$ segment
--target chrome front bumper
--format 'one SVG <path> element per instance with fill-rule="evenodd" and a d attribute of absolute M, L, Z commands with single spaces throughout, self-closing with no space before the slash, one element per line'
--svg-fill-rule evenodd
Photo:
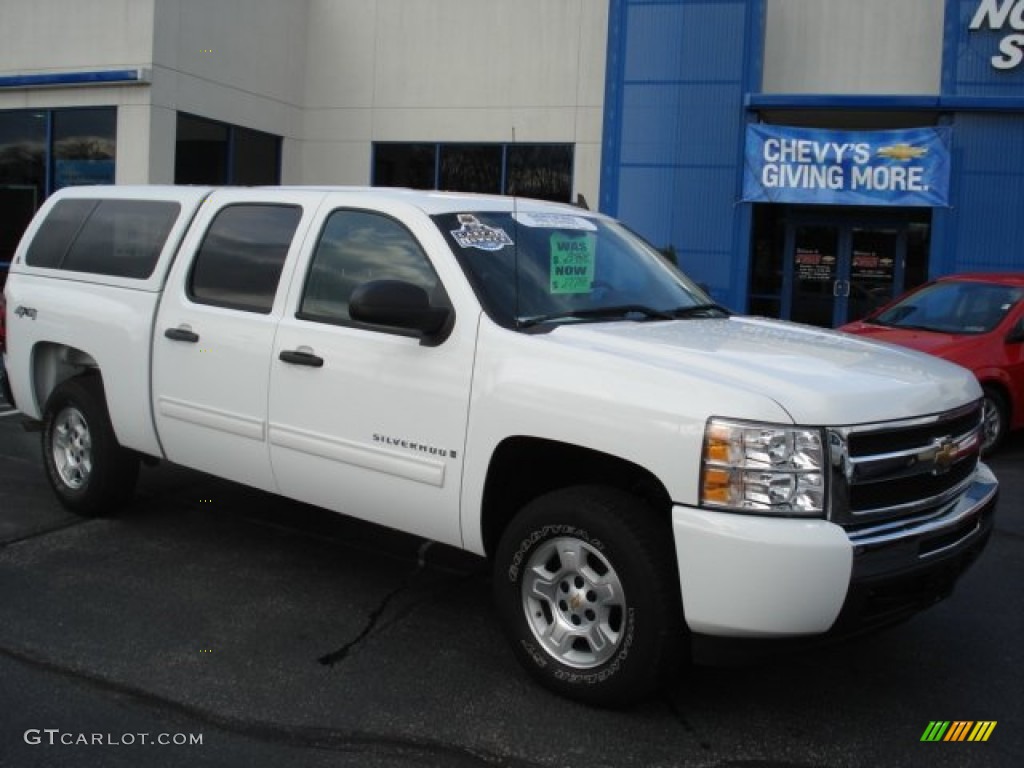
<path fill-rule="evenodd" d="M 969 567 L 983 550 L 991 533 L 998 496 L 998 482 L 986 465 L 979 463 L 974 479 L 965 492 L 937 516 L 915 524 L 891 523 L 849 534 L 853 550 L 853 566 L 849 591 L 842 610 L 829 634 L 842 634 L 875 628 L 898 622 L 948 596 L 962 573 Z"/>

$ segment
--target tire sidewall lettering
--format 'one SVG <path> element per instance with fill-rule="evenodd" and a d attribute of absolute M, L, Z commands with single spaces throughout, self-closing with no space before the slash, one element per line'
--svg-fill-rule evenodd
<path fill-rule="evenodd" d="M 597 539 L 592 539 L 587 531 L 568 524 L 556 524 L 543 526 L 521 541 L 513 557 L 508 570 L 509 581 L 514 584 L 518 582 L 521 571 L 522 562 L 535 547 L 541 541 L 560 536 L 567 536 L 577 538 L 604 552 L 605 548 L 602 542 Z"/>

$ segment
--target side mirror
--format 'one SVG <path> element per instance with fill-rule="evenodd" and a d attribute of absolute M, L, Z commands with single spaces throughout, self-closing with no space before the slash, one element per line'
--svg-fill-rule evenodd
<path fill-rule="evenodd" d="M 349 313 L 352 319 L 358 322 L 417 332 L 425 337 L 432 337 L 446 330 L 453 313 L 448 307 L 431 307 L 428 294 L 422 287 L 398 280 L 377 280 L 360 285 L 352 292 L 349 303 Z"/>

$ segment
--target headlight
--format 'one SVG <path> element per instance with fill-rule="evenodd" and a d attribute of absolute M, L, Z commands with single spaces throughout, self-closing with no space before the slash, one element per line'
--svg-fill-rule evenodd
<path fill-rule="evenodd" d="M 824 517 L 826 495 L 822 430 L 766 424 L 748 423 L 711 418 L 705 428 L 701 477 L 701 505 L 708 507 L 760 514 L 807 517 Z"/>

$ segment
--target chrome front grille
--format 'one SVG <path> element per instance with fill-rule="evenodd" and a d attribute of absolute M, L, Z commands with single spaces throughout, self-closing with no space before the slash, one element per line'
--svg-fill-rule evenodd
<path fill-rule="evenodd" d="M 979 402 L 956 410 L 914 420 L 828 429 L 831 469 L 830 520 L 850 530 L 887 523 L 923 520 L 942 513 L 970 484 L 979 460 L 982 422 L 982 410 Z"/>

